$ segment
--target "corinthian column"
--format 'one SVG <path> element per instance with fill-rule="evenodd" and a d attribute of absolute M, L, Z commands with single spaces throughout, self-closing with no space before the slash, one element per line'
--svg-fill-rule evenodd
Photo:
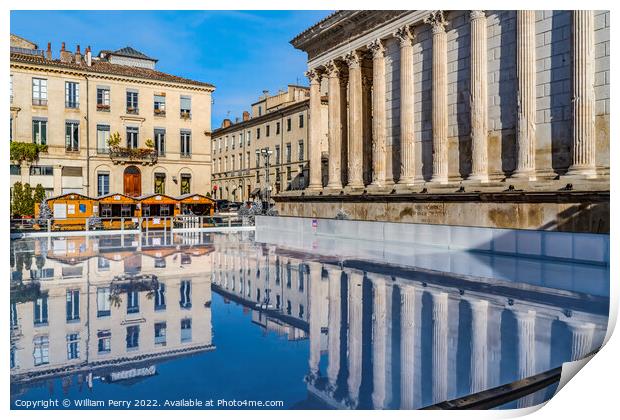
<path fill-rule="evenodd" d="M 348 356 L 349 360 L 349 375 L 347 383 L 349 391 L 349 404 L 351 408 L 356 408 L 359 401 L 359 390 L 362 378 L 362 313 L 363 299 L 362 295 L 363 275 L 356 272 L 348 272 L 349 284 L 348 290 L 349 296 L 348 302 L 349 318 L 348 344 L 349 346 Z"/>
<path fill-rule="evenodd" d="M 400 141 L 401 165 L 400 178 L 397 184 L 410 185 L 414 183 L 415 175 L 415 163 L 414 156 L 415 152 L 414 135 L 414 76 L 413 53 L 413 45 L 414 35 L 412 29 L 408 26 L 404 26 L 397 31 L 394 35 L 400 40 Z"/>
<path fill-rule="evenodd" d="M 369 45 L 373 55 L 373 93 L 372 97 L 373 101 L 372 105 L 373 109 L 372 118 L 373 129 L 372 140 L 372 185 L 379 187 L 385 185 L 386 175 L 386 99 L 385 62 L 385 48 L 384 41 L 378 39 Z"/>
<path fill-rule="evenodd" d="M 593 323 L 573 322 L 568 322 L 567 326 L 571 334 L 571 361 L 579 360 L 585 357 L 592 349 L 592 341 L 595 327 Z"/>
<path fill-rule="evenodd" d="M 431 25 L 433 37 L 432 52 L 432 122 L 433 144 L 433 173 L 431 181 L 435 182 L 444 183 L 448 183 L 448 146 L 447 142 L 448 130 L 447 80 L 447 37 L 445 29 L 446 23 L 442 11 L 432 12 L 425 22 Z"/>
<path fill-rule="evenodd" d="M 328 321 L 328 359 L 327 376 L 329 384 L 329 390 L 331 393 L 335 392 L 337 384 L 337 380 L 340 369 L 341 323 L 341 281 L 342 271 L 338 268 L 328 268 L 329 287 L 328 300 L 329 298 Z"/>
<path fill-rule="evenodd" d="M 488 161 L 487 138 L 488 133 L 487 83 L 487 25 L 486 16 L 484 11 L 475 10 L 470 12 L 471 26 L 471 127 L 472 172 L 469 179 L 488 183 Z"/>
<path fill-rule="evenodd" d="M 309 362 L 310 378 L 314 380 L 318 378 L 321 346 L 321 312 L 324 305 L 324 297 L 322 291 L 322 266 L 320 263 L 312 262 L 309 265 L 310 271 L 308 285 L 310 294 L 309 311 L 309 329 L 310 351 Z"/>
<path fill-rule="evenodd" d="M 470 300 L 470 304 L 472 312 L 472 332 L 471 353 L 472 357 L 471 362 L 471 376 L 470 389 L 471 393 L 476 393 L 487 389 L 487 376 L 488 322 L 488 301 L 480 300 Z"/>
<path fill-rule="evenodd" d="M 517 341 L 518 361 L 517 370 L 519 379 L 523 379 L 531 376 L 535 374 L 535 328 L 536 312 L 530 309 L 526 312 L 514 311 L 517 323 Z M 523 408 L 534 405 L 534 394 L 530 394 L 520 398 L 517 402 L 517 408 Z"/>
<path fill-rule="evenodd" d="M 310 98 L 309 134 L 308 132 L 309 142 L 308 146 L 309 154 L 309 182 L 308 189 L 315 190 L 319 190 L 322 188 L 321 169 L 321 107 L 320 88 L 321 74 L 315 69 L 307 71 L 307 75 L 310 80 Z"/>
<path fill-rule="evenodd" d="M 386 396 L 387 352 L 387 324 L 388 320 L 387 307 L 387 288 L 384 279 L 377 275 L 377 277 L 372 279 L 373 287 L 373 339 L 372 343 L 373 365 L 373 387 L 372 400 L 374 409 L 381 409 L 385 408 L 387 395 Z"/>
<path fill-rule="evenodd" d="M 328 183 L 327 188 L 342 189 L 341 170 L 342 136 L 341 102 L 340 97 L 340 68 L 333 60 L 326 65 L 329 83 L 328 90 L 328 120 L 329 142 L 329 150 Z"/>
<path fill-rule="evenodd" d="M 417 334 L 415 330 L 420 328 L 416 323 L 416 311 L 420 310 L 416 304 L 416 289 L 412 286 L 403 286 L 401 289 L 401 409 L 412 409 L 419 408 L 419 389 L 420 384 L 415 378 L 420 376 L 416 369 L 416 355 L 416 351 L 419 347 L 419 343 L 416 343 Z"/>
<path fill-rule="evenodd" d="M 516 171 L 512 176 L 535 181 L 536 116 L 536 68 L 535 11 L 531 10 L 517 10 L 517 77 L 518 81 L 517 102 L 517 137 L 516 141 L 517 153 Z"/>
<path fill-rule="evenodd" d="M 594 23 L 593 10 L 574 10 L 572 14 L 573 62 L 572 70 L 573 96 L 573 129 L 572 162 L 567 175 L 591 177 L 596 177 L 595 156 L 595 120 L 594 116 L 595 108 L 594 79 L 595 64 L 594 55 Z"/>
<path fill-rule="evenodd" d="M 432 300 L 433 304 L 432 311 L 433 328 L 432 349 L 432 397 L 434 402 L 441 402 L 447 400 L 448 396 L 448 294 L 444 292 L 432 293 Z"/>
<path fill-rule="evenodd" d="M 358 51 L 354 51 L 345 57 L 349 67 L 349 124 L 348 133 L 349 137 L 348 146 L 348 187 L 355 188 L 363 188 L 363 134 L 362 113 L 363 109 L 362 86 L 361 63 L 362 56 Z"/>

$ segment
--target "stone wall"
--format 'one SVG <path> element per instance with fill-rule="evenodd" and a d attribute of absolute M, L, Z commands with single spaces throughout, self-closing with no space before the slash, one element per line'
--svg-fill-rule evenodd
<path fill-rule="evenodd" d="M 276 198 L 276 207 L 280 215 L 287 216 L 312 217 L 334 219 L 340 211 L 346 212 L 352 220 L 359 220 L 446 225 L 577 232 L 608 233 L 610 225 L 609 204 L 609 195 L 600 197 L 596 195 L 577 197 L 570 194 L 551 193 L 545 197 L 537 196 L 515 196 L 490 193 L 465 195 L 446 194 L 435 197 L 424 197 L 417 194 L 412 195 L 378 196 L 302 197 Z"/>

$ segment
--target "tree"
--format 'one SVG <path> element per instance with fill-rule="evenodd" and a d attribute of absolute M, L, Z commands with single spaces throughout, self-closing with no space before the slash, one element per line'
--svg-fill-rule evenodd
<path fill-rule="evenodd" d="M 30 216 L 34 215 L 34 206 L 33 191 L 29 183 L 25 183 L 23 191 L 23 206 L 22 215 L 26 215 Z"/>
<path fill-rule="evenodd" d="M 47 202 L 47 199 L 44 198 L 40 203 L 38 219 L 37 220 L 37 224 L 43 228 L 47 228 L 47 221 L 52 218 L 52 213 L 50 208 Z"/>
<path fill-rule="evenodd" d="M 23 186 L 21 182 L 16 182 L 13 186 L 11 206 L 11 210 L 13 215 L 18 216 L 22 215 L 22 208 L 24 194 L 23 191 Z"/>
<path fill-rule="evenodd" d="M 46 198 L 46 194 L 45 190 L 42 186 L 41 184 L 37 184 L 34 191 L 34 195 L 33 199 L 34 203 L 42 203 Z"/>
<path fill-rule="evenodd" d="M 119 146 L 121 142 L 121 137 L 119 133 L 120 132 L 115 132 L 111 134 L 108 140 L 108 144 L 110 148 L 114 148 Z"/>

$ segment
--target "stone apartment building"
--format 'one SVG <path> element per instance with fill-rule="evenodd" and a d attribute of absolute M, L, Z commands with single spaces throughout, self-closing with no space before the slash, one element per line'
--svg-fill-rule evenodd
<path fill-rule="evenodd" d="M 269 160 L 269 182 L 272 194 L 288 190 L 301 190 L 306 187 L 308 180 L 308 87 L 289 85 L 286 91 L 280 91 L 272 96 L 266 90 L 256 102 L 251 105 L 251 112 L 244 112 L 242 120 L 233 122 L 229 119 L 224 120 L 221 127 L 215 130 L 212 137 L 213 175 L 213 194 L 215 198 L 236 201 L 248 200 L 266 187 L 266 161 L 260 150 L 268 149 L 271 153 Z M 320 138 L 326 139 L 327 129 L 326 124 Z"/>
<path fill-rule="evenodd" d="M 604 232 L 609 231 L 610 11 L 508 10 L 437 10 L 377 11 L 346 10 L 335 12 L 295 37 L 290 44 L 307 53 L 310 84 L 310 119 L 320 124 L 313 116 L 325 114 L 318 106 L 321 97 L 328 96 L 328 168 L 325 180 L 322 137 L 310 135 L 308 189 L 302 193 L 287 192 L 274 196 L 280 214 L 332 218 L 340 209 L 357 219 L 517 228 Z"/>
<path fill-rule="evenodd" d="M 10 137 L 12 142 L 45 144 L 48 148 L 37 161 L 11 164 L 11 185 L 18 181 L 42 185 L 50 196 L 74 191 L 94 197 L 110 193 L 123 193 L 134 196 L 155 192 L 177 195 L 188 192 L 206 193 L 211 191 L 210 123 L 213 85 L 172 75 L 156 70 L 157 60 L 129 47 L 113 51 L 105 50 L 94 56 L 89 46 L 83 53 L 78 45 L 75 52 L 68 51 L 63 43 L 60 56 L 54 57 L 49 42 L 46 51 L 38 49 L 38 45 L 11 34 L 10 75 L 11 80 Z M 107 140 L 117 131 L 122 139 L 119 147 L 111 149 Z M 150 151 L 146 144 L 150 138 L 154 146 Z"/>

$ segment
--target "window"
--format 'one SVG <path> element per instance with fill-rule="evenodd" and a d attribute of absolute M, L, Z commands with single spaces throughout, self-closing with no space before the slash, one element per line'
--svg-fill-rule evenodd
<path fill-rule="evenodd" d="M 304 315 L 304 306 L 301 304 L 299 304 L 299 308 L 298 317 L 301 319 L 303 319 Z"/>
<path fill-rule="evenodd" d="M 110 183 L 109 182 L 109 176 L 110 176 L 108 172 L 98 172 L 97 175 L 97 192 L 98 196 L 101 196 L 106 195 L 110 193 L 109 187 Z M 103 206 L 102 208 L 102 216 L 103 214 Z"/>
<path fill-rule="evenodd" d="M 139 328 L 138 324 L 133 326 L 128 326 L 126 329 L 126 347 L 128 350 L 131 349 L 137 349 L 139 345 Z"/>
<path fill-rule="evenodd" d="M 100 111 L 109 112 L 110 108 L 110 91 L 109 87 L 97 87 L 97 110 Z"/>
<path fill-rule="evenodd" d="M 12 104 L 13 100 L 13 75 L 10 75 L 10 101 Z"/>
<path fill-rule="evenodd" d="M 32 123 L 33 128 L 32 133 L 33 143 L 43 145 L 47 144 L 47 119 L 43 118 L 33 118 Z"/>
<path fill-rule="evenodd" d="M 103 257 L 98 257 L 97 270 L 97 271 L 101 272 L 105 272 L 110 270 L 110 262 L 107 258 Z M 102 205 L 102 212 L 104 216 L 111 217 L 112 213 L 111 209 L 111 205 L 105 205 L 104 209 Z M 109 209 L 109 213 L 105 214 L 106 213 L 105 209 Z M 108 297 L 109 295 L 109 290 L 108 292 Z"/>
<path fill-rule="evenodd" d="M 98 344 L 98 353 L 107 353 L 111 351 L 111 334 L 110 330 L 103 330 L 97 332 Z"/>
<path fill-rule="evenodd" d="M 269 137 L 270 135 L 270 126 L 268 123 L 265 128 L 266 128 L 266 134 L 265 132 L 266 137 Z"/>
<path fill-rule="evenodd" d="M 139 293 L 136 291 L 128 291 L 127 294 L 127 314 L 131 314 L 138 313 L 139 311 Z"/>
<path fill-rule="evenodd" d="M 166 343 L 166 322 L 156 322 L 154 325 L 154 343 L 157 345 L 165 345 Z"/>
<path fill-rule="evenodd" d="M 260 127 L 256 129 L 256 138 L 257 140 L 260 139 Z"/>
<path fill-rule="evenodd" d="M 154 140 L 155 138 L 154 145 L 155 149 L 157 152 L 158 156 L 165 156 L 165 129 L 160 129 L 156 128 L 154 131 Z"/>
<path fill-rule="evenodd" d="M 180 117 L 184 119 L 188 119 L 191 118 L 191 97 L 187 96 L 181 96 L 180 101 Z"/>
<path fill-rule="evenodd" d="M 66 291 L 66 321 L 69 322 L 79 320 L 80 314 L 79 290 L 75 289 Z"/>
<path fill-rule="evenodd" d="M 260 166 L 260 153 L 259 149 L 256 149 L 256 168 L 259 168 Z"/>
<path fill-rule="evenodd" d="M 66 121 L 65 126 L 66 127 L 65 132 L 65 139 L 66 151 L 75 151 L 73 152 L 79 151 L 79 121 Z"/>
<path fill-rule="evenodd" d="M 191 175 L 187 174 L 181 174 L 181 178 L 180 193 L 183 194 L 189 194 L 191 191 Z"/>
<path fill-rule="evenodd" d="M 286 146 L 286 162 L 289 163 L 291 162 L 291 143 L 287 143 Z"/>
<path fill-rule="evenodd" d="M 166 174 L 164 173 L 155 173 L 154 178 L 154 193 L 157 194 L 165 194 L 165 188 Z"/>
<path fill-rule="evenodd" d="M 127 204 L 122 204 L 121 207 L 120 216 L 123 217 L 131 217 L 132 215 L 132 210 L 131 205 Z"/>
<path fill-rule="evenodd" d="M 32 81 L 32 101 L 33 105 L 40 106 L 47 106 L 47 79 L 33 78 Z"/>
<path fill-rule="evenodd" d="M 250 167 L 250 154 L 249 150 L 246 154 L 246 168 L 249 169 Z"/>
<path fill-rule="evenodd" d="M 34 365 L 38 366 L 50 363 L 49 362 L 49 338 L 46 334 L 45 336 L 39 336 L 34 338 L 34 349 L 33 353 L 34 361 Z"/>
<path fill-rule="evenodd" d="M 150 217 L 150 206 L 148 205 L 143 205 L 142 208 L 142 216 L 145 217 Z"/>
<path fill-rule="evenodd" d="M 251 132 L 249 129 L 247 132 L 247 146 L 250 146 L 251 138 Z"/>
<path fill-rule="evenodd" d="M 238 157 L 239 159 L 239 168 L 242 169 L 243 169 L 243 157 L 242 153 L 239 153 Z"/>
<path fill-rule="evenodd" d="M 292 179 L 291 167 L 289 165 L 286 169 L 287 175 L 287 181 L 291 181 Z"/>
<path fill-rule="evenodd" d="M 192 324 L 191 319 L 182 319 L 181 322 L 181 342 L 188 342 L 192 340 Z"/>
<path fill-rule="evenodd" d="M 154 96 L 154 115 L 157 116 L 165 116 L 166 113 L 165 100 L 166 99 L 164 94 L 157 94 L 155 95 Z"/>
<path fill-rule="evenodd" d="M 104 154 L 109 153 L 109 146 L 108 142 L 110 137 L 110 125 L 98 124 L 97 127 L 97 153 Z"/>
<path fill-rule="evenodd" d="M 182 130 L 180 134 L 181 146 L 181 157 L 190 157 L 191 155 L 191 133 L 190 131 Z"/>
<path fill-rule="evenodd" d="M 304 126 L 304 116 L 305 115 L 301 114 L 299 116 L 299 128 L 303 128 Z"/>
<path fill-rule="evenodd" d="M 281 155 L 280 151 L 280 147 L 281 146 L 277 145 L 275 147 L 275 164 L 278 165 L 280 164 Z"/>
<path fill-rule="evenodd" d="M 287 121 L 287 131 L 291 131 L 292 126 L 291 122 L 291 118 L 288 118 Z"/>
<path fill-rule="evenodd" d="M 106 317 L 111 315 L 110 294 L 110 287 L 97 287 L 97 317 Z M 100 257 L 100 261 L 106 259 Z"/>
<path fill-rule="evenodd" d="M 159 283 L 158 289 L 155 291 L 154 308 L 156 311 L 161 310 L 165 310 L 166 308 L 165 284 L 161 283 Z"/>
<path fill-rule="evenodd" d="M 303 140 L 299 140 L 298 145 L 298 159 L 299 161 L 303 161 L 304 159 L 304 144 Z"/>
<path fill-rule="evenodd" d="M 44 166 L 34 165 L 30 167 L 30 175 L 47 176 L 53 176 L 53 166 Z"/>
<path fill-rule="evenodd" d="M 10 175 L 21 175 L 21 167 L 20 165 L 12 164 L 10 166 Z"/>
<path fill-rule="evenodd" d="M 65 108 L 79 108 L 79 84 L 76 82 L 65 82 Z"/>
<path fill-rule="evenodd" d="M 280 134 L 280 122 L 276 122 L 276 133 L 275 133 L 276 135 Z"/>
<path fill-rule="evenodd" d="M 231 137 L 231 147 L 234 151 L 236 145 L 235 138 L 235 137 L 233 134 Z"/>
<path fill-rule="evenodd" d="M 67 342 L 67 360 L 79 359 L 79 333 L 70 333 L 72 334 L 67 334 L 66 338 Z"/>
<path fill-rule="evenodd" d="M 281 174 L 280 169 L 278 166 L 276 169 L 276 174 L 275 172 L 276 177 L 276 181 L 277 183 L 281 182 Z"/>
<path fill-rule="evenodd" d="M 45 325 L 48 323 L 48 296 L 43 297 L 39 298 L 34 302 L 34 313 L 33 320 L 34 326 Z"/>
<path fill-rule="evenodd" d="M 191 281 L 187 280 L 182 280 L 180 284 L 180 307 L 184 309 L 188 309 L 192 307 L 191 300 Z"/>
<path fill-rule="evenodd" d="M 126 134 L 127 148 L 138 148 L 138 137 L 139 131 L 138 127 L 127 127 L 126 130 Z"/>
<path fill-rule="evenodd" d="M 258 115 L 261 116 L 262 116 L 262 106 L 258 106 Z"/>
<path fill-rule="evenodd" d="M 241 148 L 243 145 L 243 132 L 240 132 L 239 135 L 239 147 Z"/>
<path fill-rule="evenodd" d="M 170 205 L 161 205 L 160 208 L 160 216 L 164 216 L 165 217 L 170 216 Z"/>
<path fill-rule="evenodd" d="M 138 102 L 138 92 L 135 90 L 127 90 L 126 95 L 126 110 L 127 114 L 137 114 L 139 113 Z"/>

